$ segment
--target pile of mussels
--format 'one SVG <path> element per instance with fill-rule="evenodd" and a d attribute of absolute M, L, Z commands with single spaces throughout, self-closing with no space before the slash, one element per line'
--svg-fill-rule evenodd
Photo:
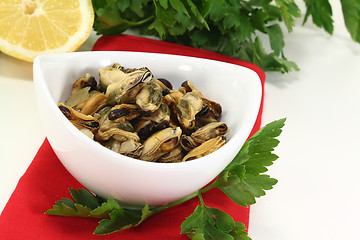
<path fill-rule="evenodd" d="M 174 90 L 170 82 L 165 79 L 156 79 L 148 68 L 126 68 L 117 63 L 110 67 L 104 67 L 99 70 L 99 83 L 88 73 L 76 80 L 72 87 L 71 95 L 64 103 L 60 103 L 58 107 L 70 122 L 86 135 L 108 148 L 121 154 L 146 161 L 157 162 L 178 162 L 196 159 L 215 151 L 224 145 L 226 140 L 224 136 L 228 131 L 226 123 L 218 121 L 222 112 L 221 105 L 206 98 L 202 94 L 190 81 L 184 81 L 178 91 Z"/>

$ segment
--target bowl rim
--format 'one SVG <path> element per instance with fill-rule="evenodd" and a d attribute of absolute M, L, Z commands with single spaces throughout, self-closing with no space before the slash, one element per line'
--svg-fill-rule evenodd
<path fill-rule="evenodd" d="M 102 154 L 109 157 L 103 158 L 117 165 L 125 161 L 126 164 L 130 164 L 136 167 L 142 167 L 151 168 L 168 171 L 172 169 L 177 169 L 180 167 L 189 168 L 203 166 L 211 160 L 217 159 L 217 156 L 221 158 L 221 154 L 229 149 L 236 148 L 240 150 L 243 145 L 249 136 L 257 118 L 260 108 L 263 92 L 260 77 L 256 71 L 247 67 L 240 65 L 211 59 L 173 54 L 132 51 L 84 51 L 80 52 L 62 53 L 49 54 L 36 57 L 33 65 L 34 85 L 38 88 L 47 90 L 42 92 L 43 96 L 52 102 L 51 107 L 52 113 L 64 123 L 66 128 L 81 141 L 87 144 L 91 147 L 95 147 Z M 41 65 L 45 62 L 57 62 L 65 60 L 68 58 L 75 58 L 82 55 L 97 55 L 101 56 L 107 54 L 114 55 L 125 55 L 130 54 L 135 55 L 156 56 L 171 57 L 189 59 L 189 58 L 204 62 L 212 62 L 212 64 L 220 64 L 231 65 L 238 68 L 255 73 L 257 77 L 255 82 L 256 90 L 254 98 L 256 98 L 256 107 L 252 108 L 249 119 L 240 127 L 239 131 L 235 132 L 230 139 L 228 139 L 225 145 L 219 149 L 205 156 L 192 161 L 169 163 L 150 162 L 129 157 L 110 150 L 88 137 L 76 128 L 57 108 L 58 103 L 55 102 L 47 86 L 46 81 L 41 73 Z M 51 137 L 47 136 L 48 139 L 51 144 Z M 243 143 L 238 140 L 244 139 Z M 232 160 L 226 164 L 227 166 Z"/>

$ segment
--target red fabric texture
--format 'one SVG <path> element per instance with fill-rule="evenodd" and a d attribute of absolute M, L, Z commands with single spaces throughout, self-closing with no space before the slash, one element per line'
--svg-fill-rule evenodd
<path fill-rule="evenodd" d="M 19 239 L 33 239 L 42 240 L 57 239 L 61 240 L 102 239 L 106 240 L 117 239 L 152 239 L 163 240 L 188 239 L 186 235 L 180 233 L 181 224 L 193 211 L 198 204 L 198 200 L 194 199 L 166 210 L 152 217 L 137 227 L 108 235 L 102 236 L 92 235 L 100 219 L 77 218 L 45 215 L 44 212 L 50 208 L 58 200 L 64 197 L 70 198 L 68 188 L 82 188 L 83 186 L 72 177 L 62 165 L 51 148 L 49 142 L 45 139 L 34 159 L 25 173 L 20 179 L 16 188 L 0 216 L 0 239 L 8 240 Z M 257 72 L 264 87 L 265 73 L 255 65 L 233 58 L 212 52 L 151 39 L 126 35 L 118 36 L 104 36 L 98 39 L 93 50 L 98 51 L 134 51 L 164 53 L 191 56 L 212 59 L 240 65 L 252 69 Z M 204 194 L 204 203 L 211 207 L 215 207 L 227 212 L 237 221 L 243 222 L 248 228 L 249 216 L 249 208 L 241 207 L 234 203 L 219 190 L 214 189 Z M 258 117 L 251 134 L 260 129 L 262 109 L 262 103 Z"/>

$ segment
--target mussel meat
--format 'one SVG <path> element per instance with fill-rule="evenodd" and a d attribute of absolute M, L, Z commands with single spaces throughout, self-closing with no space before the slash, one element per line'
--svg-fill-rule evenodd
<path fill-rule="evenodd" d="M 195 126 L 195 122 L 196 114 L 200 112 L 202 110 L 203 106 L 203 102 L 197 94 L 190 92 L 185 94 L 178 100 L 177 106 L 176 104 L 177 116 L 178 120 L 182 127 L 186 129 L 193 129 Z"/>
<path fill-rule="evenodd" d="M 80 130 L 84 128 L 88 129 L 93 132 L 97 130 L 98 129 L 100 125 L 98 120 L 92 116 L 90 115 L 86 115 L 82 113 L 78 112 L 71 107 L 65 105 L 61 103 L 58 106 L 60 110 L 71 123 Z"/>
<path fill-rule="evenodd" d="M 143 110 L 146 115 L 149 115 L 157 110 L 160 106 L 162 102 L 162 92 L 161 88 L 157 85 L 155 81 L 151 81 L 146 84 L 136 96 L 136 104 Z"/>
<path fill-rule="evenodd" d="M 141 160 L 149 161 L 153 162 L 158 160 L 160 157 L 173 150 L 179 143 L 179 141 L 182 131 L 180 127 L 173 128 L 169 127 L 159 131 L 150 136 L 143 144 L 143 149 L 142 153 L 140 157 Z"/>
<path fill-rule="evenodd" d="M 100 84 L 104 90 L 106 87 L 106 92 L 105 94 L 109 102 L 113 105 L 122 103 L 122 98 L 125 93 L 136 86 L 141 83 L 147 82 L 153 79 L 153 75 L 148 68 L 144 67 L 145 68 L 140 68 L 127 73 L 117 68 L 103 68 L 99 70 L 100 78 Z"/>
<path fill-rule="evenodd" d="M 219 136 L 215 138 L 213 138 L 203 143 L 186 154 L 182 161 L 184 162 L 187 161 L 196 159 L 207 155 L 217 150 L 224 145 L 226 141 L 223 137 L 224 136 Z"/>
<path fill-rule="evenodd" d="M 104 67 L 99 70 L 99 84 L 90 74 L 86 74 L 76 80 L 73 85 L 71 95 L 64 104 L 58 104 L 59 108 L 75 127 L 91 138 L 108 148 L 120 154 L 146 161 L 168 163 L 187 161 L 199 158 L 215 151 L 225 144 L 226 140 L 225 135 L 229 130 L 225 122 L 219 121 L 222 113 L 221 105 L 204 97 L 200 90 L 190 81 L 183 82 L 178 90 L 173 90 L 172 84 L 164 78 L 155 78 L 149 69 L 145 67 L 139 68 L 127 68 L 115 62 L 111 67 Z"/>

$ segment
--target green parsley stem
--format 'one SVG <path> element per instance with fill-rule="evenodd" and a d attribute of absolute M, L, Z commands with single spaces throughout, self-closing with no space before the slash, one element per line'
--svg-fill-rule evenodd
<path fill-rule="evenodd" d="M 198 196 L 199 193 L 200 195 L 199 191 L 197 191 L 185 197 L 169 203 L 165 205 L 154 208 L 151 210 L 155 213 L 158 213 L 169 208 L 183 203 L 193 198 Z"/>
<path fill-rule="evenodd" d="M 210 190 L 218 185 L 218 182 L 216 181 L 206 187 L 195 192 L 185 197 L 169 203 L 165 205 L 154 208 L 151 210 L 155 213 L 158 213 L 169 208 L 174 206 L 179 205 L 195 197 L 199 197 L 199 198 L 201 205 L 205 205 L 204 204 L 202 196 L 202 193 L 204 193 Z"/>
<path fill-rule="evenodd" d="M 202 207 L 205 206 L 203 198 L 201 193 L 199 192 L 198 191 L 198 196 L 200 204 Z"/>
<path fill-rule="evenodd" d="M 215 180 L 213 183 L 204 188 L 199 190 L 200 193 L 204 193 L 218 186 L 218 181 Z"/>

